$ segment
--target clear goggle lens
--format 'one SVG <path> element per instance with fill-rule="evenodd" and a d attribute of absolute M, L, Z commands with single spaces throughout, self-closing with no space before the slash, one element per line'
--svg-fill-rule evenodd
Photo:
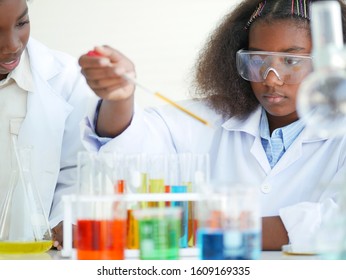
<path fill-rule="evenodd" d="M 291 53 L 273 52 L 239 50 L 236 55 L 237 68 L 238 72 L 243 79 L 253 82 L 263 82 L 272 71 L 278 78 L 280 80 L 287 84 L 299 84 L 312 70 L 312 58 L 308 55 L 296 55 Z"/>

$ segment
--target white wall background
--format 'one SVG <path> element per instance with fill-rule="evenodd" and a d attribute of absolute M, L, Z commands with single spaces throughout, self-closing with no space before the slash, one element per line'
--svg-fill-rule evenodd
<path fill-rule="evenodd" d="M 230 11 L 237 0 L 30 0 L 29 5 L 29 12 L 31 20 L 31 35 L 52 48 L 64 51 L 78 57 L 96 45 L 107 44 L 116 48 L 128 56 L 136 65 L 138 80 L 149 88 L 158 91 L 175 100 L 183 99 L 187 97 L 190 76 L 189 74 L 199 51 L 208 36 L 224 15 Z M 144 94 L 137 94 L 137 98 L 142 105 L 157 104 L 161 102 Z"/>

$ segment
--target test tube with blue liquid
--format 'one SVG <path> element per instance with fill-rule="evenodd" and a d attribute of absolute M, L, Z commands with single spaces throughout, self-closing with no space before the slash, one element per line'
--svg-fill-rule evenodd
<path fill-rule="evenodd" d="M 188 201 L 173 201 L 171 204 L 172 207 L 179 207 L 182 209 L 181 228 L 181 235 L 179 241 L 181 249 L 182 248 L 187 248 L 188 246 Z M 187 186 L 179 185 L 172 185 L 171 188 L 171 193 L 187 193 Z"/>
<path fill-rule="evenodd" d="M 190 154 L 173 154 L 169 156 L 169 169 L 168 178 L 170 186 L 170 193 L 186 193 L 190 192 L 188 183 L 190 180 L 189 176 L 186 175 L 186 172 L 189 173 L 192 166 L 192 158 Z M 187 248 L 189 239 L 189 201 L 172 201 L 171 204 L 172 207 L 180 207 L 182 210 L 181 227 L 180 248 Z"/>

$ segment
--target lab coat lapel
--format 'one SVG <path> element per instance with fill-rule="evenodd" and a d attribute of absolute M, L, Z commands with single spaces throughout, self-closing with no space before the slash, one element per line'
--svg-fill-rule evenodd
<path fill-rule="evenodd" d="M 286 169 L 295 162 L 302 156 L 302 143 L 303 135 L 304 134 L 300 133 L 293 143 L 290 146 L 273 168 L 271 174 L 273 176 L 277 174 L 283 170 Z"/>
<path fill-rule="evenodd" d="M 21 128 L 22 142 L 30 145 L 43 147 L 47 146 L 54 147 L 60 147 L 64 131 L 65 121 L 72 109 L 62 98 L 56 95 L 48 83 L 49 82 L 43 80 L 39 77 L 35 77 L 35 91 L 28 94 L 27 114 Z M 51 143 L 47 143 L 48 140 Z"/>
<path fill-rule="evenodd" d="M 18 144 L 28 145 L 33 147 L 32 156 L 32 174 L 38 189 L 40 190 L 42 201 L 51 201 L 54 189 L 47 188 L 47 186 L 54 186 L 58 180 L 61 157 L 62 140 L 64 133 L 64 126 L 65 120 L 69 114 L 70 108 L 57 96 L 46 81 L 35 78 L 36 86 L 36 91 L 28 93 L 27 109 L 27 113 L 18 136 Z M 49 208 L 45 209 L 49 214 Z"/>
<path fill-rule="evenodd" d="M 271 172 L 271 168 L 264 150 L 261 142 L 259 130 L 259 124 L 262 110 L 260 105 L 257 110 L 252 113 L 249 117 L 243 120 L 240 120 L 236 118 L 232 118 L 225 122 L 223 126 L 226 130 L 241 131 L 254 136 L 254 141 L 250 149 L 251 154 L 253 155 L 255 159 L 262 168 L 265 173 L 268 174 Z"/>
<path fill-rule="evenodd" d="M 272 171 L 271 175 L 275 175 L 287 168 L 302 157 L 303 153 L 303 143 L 314 142 L 318 142 L 327 140 L 328 137 L 322 137 L 309 133 L 309 132 L 306 127 L 302 131 L 281 158 L 274 167 Z"/>
<path fill-rule="evenodd" d="M 52 55 L 43 49 L 36 41 L 30 40 L 28 45 L 28 49 L 34 83 L 34 91 L 28 93 L 27 108 L 27 114 L 21 127 L 18 140 L 20 144 L 29 145 L 39 148 L 40 153 L 36 159 L 40 161 L 40 165 L 47 170 L 55 170 L 60 161 L 60 156 L 61 146 L 65 125 L 65 121 L 73 108 L 60 96 L 56 93 L 51 85 L 53 78 L 57 76 L 60 72 L 61 66 Z M 36 59 L 39 55 L 41 59 Z"/>
<path fill-rule="evenodd" d="M 257 138 L 256 136 L 253 144 L 250 150 L 252 155 L 254 156 L 258 163 L 262 168 L 267 175 L 272 171 L 271 168 L 271 167 L 266 154 L 263 147 L 260 137 L 258 136 Z"/>

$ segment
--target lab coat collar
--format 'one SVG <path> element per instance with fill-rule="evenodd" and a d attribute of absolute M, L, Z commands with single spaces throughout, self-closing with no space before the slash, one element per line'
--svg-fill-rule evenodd
<path fill-rule="evenodd" d="M 289 157 L 286 152 L 272 170 L 271 168 L 261 143 L 260 136 L 260 130 L 259 126 L 262 110 L 260 105 L 258 108 L 245 119 L 241 119 L 233 117 L 224 122 L 222 126 L 225 130 L 232 131 L 241 131 L 254 136 L 254 140 L 253 144 L 251 148 L 251 152 L 258 162 L 262 167 L 264 171 L 267 175 L 273 176 L 280 172 L 286 168 L 299 159 L 302 155 L 302 144 L 308 142 L 313 142 L 324 141 L 328 138 L 319 136 L 311 134 L 305 127 L 303 130 L 289 148 L 291 151 Z"/>
<path fill-rule="evenodd" d="M 9 74 L 5 80 L 0 81 L 0 84 L 4 84 L 9 83 L 11 79 L 15 81 L 15 82 L 19 88 L 25 91 L 33 91 L 33 79 L 28 56 L 27 51 L 27 49 L 22 53 L 19 65 L 12 71 Z"/>
<path fill-rule="evenodd" d="M 43 79 L 47 81 L 55 76 L 61 72 L 63 67 L 59 60 L 57 60 L 47 48 L 39 42 L 32 38 L 30 38 L 27 46 L 30 62 L 31 67 L 33 71 L 37 71 Z M 33 56 L 37 59 L 32 59 Z M 51 66 L 54 65 L 54 67 Z"/>
<path fill-rule="evenodd" d="M 259 125 L 261 116 L 262 108 L 260 105 L 255 111 L 250 114 L 247 118 L 243 119 L 232 117 L 222 124 L 223 128 L 229 131 L 242 131 L 251 135 L 255 137 L 260 137 Z M 326 140 L 331 137 L 326 136 L 322 136 L 312 132 L 311 130 L 305 127 L 301 133 L 300 137 L 302 143 L 324 141 Z"/>
<path fill-rule="evenodd" d="M 222 124 L 222 127 L 227 130 L 232 131 L 242 131 L 252 135 L 256 137 L 259 137 L 259 126 L 261 114 L 262 111 L 260 105 L 256 110 L 249 115 L 249 117 L 242 119 L 236 117 L 232 117 Z"/>

